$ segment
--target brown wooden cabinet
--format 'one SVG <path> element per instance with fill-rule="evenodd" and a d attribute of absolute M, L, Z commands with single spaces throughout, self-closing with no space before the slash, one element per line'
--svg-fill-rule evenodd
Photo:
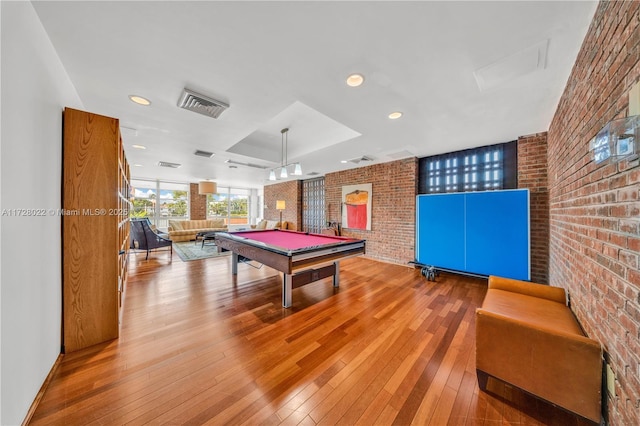
<path fill-rule="evenodd" d="M 128 219 L 130 174 L 121 139 L 118 119 L 67 108 L 64 112 L 63 139 L 62 235 L 63 245 L 62 261 L 63 287 L 63 352 L 70 352 L 119 337 L 120 308 L 127 277 L 127 253 L 129 245 L 129 223 Z"/>

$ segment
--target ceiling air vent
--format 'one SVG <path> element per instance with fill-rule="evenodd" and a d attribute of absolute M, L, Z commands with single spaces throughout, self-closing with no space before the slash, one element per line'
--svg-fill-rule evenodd
<path fill-rule="evenodd" d="M 168 162 L 163 161 L 159 161 L 158 164 L 158 166 L 171 168 L 178 168 L 182 165 L 181 164 Z"/>
<path fill-rule="evenodd" d="M 267 169 L 268 167 L 256 164 L 250 163 L 246 163 L 235 161 L 230 159 L 225 161 L 226 163 L 236 165 L 240 165 L 248 167 L 256 168 L 261 169 Z"/>
<path fill-rule="evenodd" d="M 351 159 L 349 161 L 355 164 L 358 164 L 362 161 L 373 161 L 373 158 L 365 155 L 364 156 Z"/>
<path fill-rule="evenodd" d="M 194 153 L 194 155 L 203 157 L 210 158 L 214 156 L 214 154 L 215 153 L 201 150 L 196 150 Z"/>
<path fill-rule="evenodd" d="M 218 118 L 229 106 L 229 105 L 209 97 L 195 92 L 185 88 L 178 102 L 178 107 L 185 109 L 211 117 Z"/>
<path fill-rule="evenodd" d="M 397 152 L 388 154 L 389 157 L 396 160 L 398 159 L 402 159 L 410 157 L 414 157 L 415 155 L 410 152 L 406 150 L 405 150 Z"/>

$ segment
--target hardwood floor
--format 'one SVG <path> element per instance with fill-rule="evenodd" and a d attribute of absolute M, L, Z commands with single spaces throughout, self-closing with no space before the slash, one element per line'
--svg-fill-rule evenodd
<path fill-rule="evenodd" d="M 281 308 L 280 279 L 275 270 L 240 265 L 237 285 L 232 284 L 229 256 L 186 262 L 166 253 L 153 253 L 146 262 L 143 255 L 131 255 L 130 274 L 124 300 L 120 339 L 66 355 L 32 418 L 31 424 L 111 425 L 120 424 L 178 424 L 387 425 L 496 425 L 589 424 L 582 420 L 498 382 L 489 380 L 491 394 L 479 392 L 475 372 L 474 341 L 474 313 L 485 295 L 486 280 L 442 273 L 435 283 L 424 280 L 416 269 L 358 258 L 341 261 L 341 287 L 334 291 L 328 279 L 294 290 L 292 308 Z"/>

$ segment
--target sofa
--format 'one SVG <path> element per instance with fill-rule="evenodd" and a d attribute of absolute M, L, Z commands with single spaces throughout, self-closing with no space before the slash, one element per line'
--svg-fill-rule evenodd
<path fill-rule="evenodd" d="M 292 230 L 296 230 L 295 224 L 291 222 L 283 221 L 281 224 L 279 221 L 271 220 L 267 220 L 263 219 L 256 224 L 251 226 L 252 229 L 277 229 Z"/>
<path fill-rule="evenodd" d="M 197 234 L 201 232 L 215 232 L 213 231 L 227 232 L 228 228 L 225 224 L 223 219 L 195 220 L 173 220 L 169 220 L 168 230 L 169 238 L 174 242 L 188 241 L 195 240 Z"/>
<path fill-rule="evenodd" d="M 476 365 L 479 387 L 486 392 L 489 376 L 513 385 L 533 395 L 599 424 L 601 416 L 602 349 L 598 341 L 587 338 L 566 302 L 565 290 L 561 288 L 505 278 L 490 276 L 488 290 L 481 308 L 476 309 Z"/>

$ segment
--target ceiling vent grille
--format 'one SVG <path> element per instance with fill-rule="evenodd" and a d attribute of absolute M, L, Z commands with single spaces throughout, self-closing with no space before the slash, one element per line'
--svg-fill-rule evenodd
<path fill-rule="evenodd" d="M 477 70 L 473 73 L 480 91 L 484 91 L 498 87 L 509 81 L 516 79 L 535 71 L 545 69 L 549 40 L 545 39 L 535 45 L 522 50 Z"/>
<path fill-rule="evenodd" d="M 246 163 L 235 161 L 230 159 L 225 161 L 225 162 L 229 164 L 238 165 L 255 168 L 260 169 L 267 169 L 268 167 L 256 164 L 250 163 Z"/>
<path fill-rule="evenodd" d="M 215 153 L 201 150 L 196 150 L 194 153 L 194 155 L 203 157 L 210 158 L 214 156 L 214 154 Z"/>
<path fill-rule="evenodd" d="M 178 168 L 182 165 L 181 164 L 168 162 L 163 161 L 159 161 L 158 164 L 158 166 L 170 168 Z"/>
<path fill-rule="evenodd" d="M 363 156 L 348 160 L 351 162 L 355 164 L 358 164 L 363 161 L 373 161 L 373 158 L 365 155 Z"/>
<path fill-rule="evenodd" d="M 229 105 L 209 97 L 195 92 L 185 88 L 178 102 L 178 107 L 185 109 L 214 118 L 218 118 L 229 106 Z"/>
<path fill-rule="evenodd" d="M 411 157 L 415 157 L 415 155 L 407 150 L 397 152 L 388 154 L 389 157 L 396 160 Z"/>

